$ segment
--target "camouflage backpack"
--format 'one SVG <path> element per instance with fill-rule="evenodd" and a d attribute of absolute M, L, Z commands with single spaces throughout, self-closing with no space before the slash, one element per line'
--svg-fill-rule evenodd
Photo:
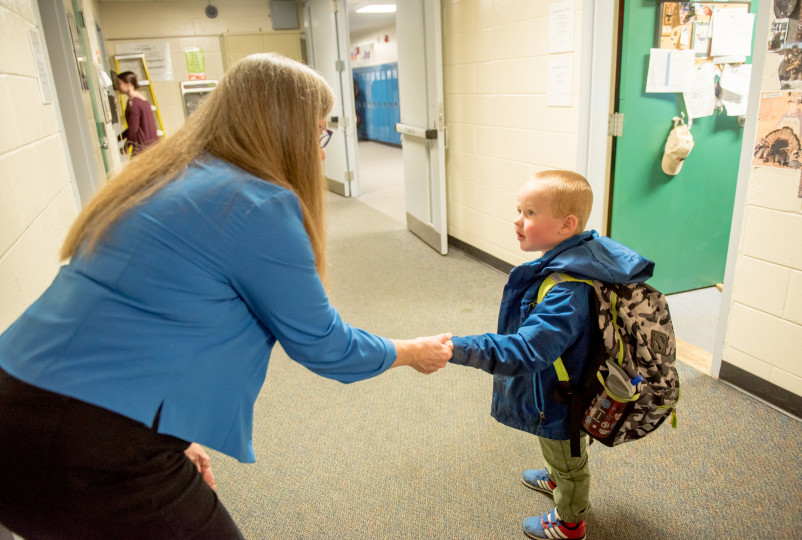
<path fill-rule="evenodd" d="M 680 397 L 680 386 L 675 364 L 675 338 L 668 306 L 664 295 L 645 283 L 613 284 L 575 278 L 566 274 L 554 273 L 547 277 L 539 288 L 537 302 L 541 301 L 552 287 L 558 283 L 568 281 L 588 283 L 593 289 L 591 308 L 598 312 L 598 328 L 594 328 L 593 347 L 583 373 L 570 377 L 560 357 L 553 363 L 559 380 L 556 399 L 571 403 L 570 426 L 572 455 L 578 456 L 580 428 L 607 446 L 613 446 L 643 437 L 658 427 L 671 415 L 672 426 L 676 427 L 675 407 Z M 609 399 L 612 395 L 623 412 L 602 429 L 587 429 L 597 400 Z M 607 382 L 611 367 L 608 362 L 618 371 L 636 384 L 631 396 L 622 397 L 611 390 Z"/>

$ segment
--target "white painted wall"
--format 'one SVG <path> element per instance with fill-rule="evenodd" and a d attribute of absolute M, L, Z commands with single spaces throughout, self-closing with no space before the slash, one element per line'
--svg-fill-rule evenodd
<path fill-rule="evenodd" d="M 397 62 L 398 60 L 398 54 L 397 37 L 395 25 L 394 24 L 379 29 L 356 33 L 356 32 L 350 34 L 350 47 L 352 52 L 356 48 L 360 48 L 360 53 L 357 57 L 357 60 L 352 60 L 351 65 L 352 68 L 369 66 Z M 362 49 L 372 45 L 372 57 L 370 61 L 363 60 L 361 55 Z"/>
<path fill-rule="evenodd" d="M 56 104 L 42 104 L 35 66 L 28 35 L 29 29 L 38 29 L 36 7 L 32 0 L 0 0 L 0 116 L 3 128 L 0 132 L 0 299 L 0 332 L 8 327 L 22 312 L 50 284 L 59 267 L 57 254 L 67 230 L 77 213 L 75 201 L 76 197 L 70 179 Z"/>
<path fill-rule="evenodd" d="M 547 103 L 549 12 L 550 2 L 525 0 L 490 2 L 478 0 L 443 0 L 443 26 L 446 123 L 448 127 L 448 148 L 446 156 L 448 203 L 448 231 L 450 235 L 506 262 L 517 264 L 530 260 L 531 256 L 520 251 L 513 230 L 512 222 L 515 217 L 515 193 L 533 172 L 552 168 L 577 169 L 577 150 L 579 111 L 579 71 L 581 62 L 582 2 L 575 1 L 574 64 L 572 107 L 549 107 Z"/>

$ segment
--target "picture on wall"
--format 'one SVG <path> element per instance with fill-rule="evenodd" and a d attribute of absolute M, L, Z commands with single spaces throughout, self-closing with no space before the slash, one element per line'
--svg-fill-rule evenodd
<path fill-rule="evenodd" d="M 778 76 L 781 89 L 802 89 L 802 26 L 800 22 L 800 3 L 794 2 L 783 6 L 783 13 L 788 15 L 784 18 L 778 18 L 773 21 L 770 31 L 768 49 L 779 54 Z"/>
<path fill-rule="evenodd" d="M 757 134 L 753 157 L 753 166 L 802 169 L 800 138 L 802 131 L 802 92 L 764 92 L 761 97 L 758 119 Z"/>
<path fill-rule="evenodd" d="M 773 51 L 779 51 L 786 41 L 788 32 L 789 18 L 777 19 L 772 21 L 769 33 L 769 37 L 768 50 Z"/>

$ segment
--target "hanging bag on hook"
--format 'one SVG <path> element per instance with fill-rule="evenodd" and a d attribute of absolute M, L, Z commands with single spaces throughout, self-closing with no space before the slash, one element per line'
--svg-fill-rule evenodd
<path fill-rule="evenodd" d="M 673 117 L 674 126 L 669 135 L 665 147 L 665 151 L 662 160 L 662 169 L 665 174 L 673 176 L 679 173 L 685 160 L 692 150 L 694 143 L 689 126 L 685 124 L 683 118 L 677 117 Z"/>

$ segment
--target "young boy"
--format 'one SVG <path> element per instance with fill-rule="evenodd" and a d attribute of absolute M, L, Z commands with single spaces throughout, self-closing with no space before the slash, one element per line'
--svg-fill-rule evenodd
<path fill-rule="evenodd" d="M 504 290 L 499 313 L 498 333 L 453 338 L 453 363 L 475 367 L 494 374 L 491 415 L 501 423 L 537 435 L 545 463 L 545 469 L 524 471 L 522 481 L 528 487 L 554 496 L 556 508 L 540 516 L 523 519 L 523 530 L 531 538 L 585 539 L 585 515 L 588 510 L 590 481 L 585 434 L 580 439 L 581 456 L 571 457 L 569 435 L 569 405 L 555 399 L 558 379 L 553 363 L 559 356 L 573 380 L 581 374 L 591 349 L 591 327 L 598 323 L 591 311 L 591 287 L 582 282 L 563 282 L 556 284 L 540 303 L 536 303 L 539 286 L 551 273 L 567 273 L 578 278 L 620 283 L 643 282 L 652 275 L 653 263 L 622 245 L 591 231 L 583 232 L 592 206 L 592 191 L 585 177 L 569 171 L 552 170 L 537 173 L 520 189 L 517 199 L 518 216 L 513 225 L 522 251 L 543 253 L 541 257 L 513 269 Z"/>

